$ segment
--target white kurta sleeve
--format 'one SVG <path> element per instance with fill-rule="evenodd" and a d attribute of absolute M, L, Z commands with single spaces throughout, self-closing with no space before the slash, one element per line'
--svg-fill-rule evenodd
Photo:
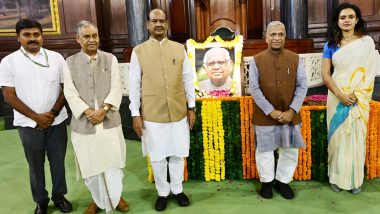
<path fill-rule="evenodd" d="M 185 91 L 186 96 L 189 109 L 190 108 L 195 107 L 195 96 L 196 96 L 195 92 L 195 88 L 193 82 L 193 75 L 191 63 L 187 56 L 186 50 L 184 53 L 183 70 L 183 79 Z"/>
<path fill-rule="evenodd" d="M 67 63 L 65 62 L 63 66 L 64 86 L 64 94 L 66 99 L 75 118 L 78 119 L 82 116 L 83 112 L 87 109 L 90 108 L 81 98 L 77 90 L 74 85 L 70 70 L 69 69 Z"/>
<path fill-rule="evenodd" d="M 129 73 L 129 95 L 130 103 L 129 107 L 131 111 L 131 115 L 134 116 L 140 116 L 141 96 L 141 67 L 138 60 L 137 56 L 133 50 L 131 57 Z"/>
<path fill-rule="evenodd" d="M 120 70 L 118 64 L 118 62 L 115 56 L 112 57 L 111 74 L 111 86 L 110 91 L 106 98 L 105 97 L 104 103 L 106 103 L 112 105 L 111 110 L 118 111 L 121 103 L 122 97 L 122 90 L 120 74 Z"/>

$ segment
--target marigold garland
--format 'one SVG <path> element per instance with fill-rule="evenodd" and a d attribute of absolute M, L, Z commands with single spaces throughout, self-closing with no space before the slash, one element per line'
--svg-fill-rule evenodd
<path fill-rule="evenodd" d="M 371 100 L 370 105 L 369 119 L 367 127 L 366 144 L 366 156 L 365 163 L 367 175 L 366 173 L 366 179 L 374 179 L 380 177 L 380 138 L 379 134 L 380 124 L 380 102 L 372 101 Z"/>
<path fill-rule="evenodd" d="M 243 179 L 249 179 L 258 178 L 258 173 L 256 168 L 255 157 L 254 133 L 253 126 L 253 99 L 249 95 L 245 97 L 241 97 L 240 103 L 241 127 L 241 133 L 242 151 L 242 155 Z"/>
<path fill-rule="evenodd" d="M 196 42 L 195 40 L 191 39 L 188 40 L 187 43 L 196 48 L 201 49 L 205 49 L 214 39 L 214 37 L 213 36 L 209 36 L 204 42 L 200 43 Z"/>
<path fill-rule="evenodd" d="M 223 114 L 221 106 L 222 101 L 240 101 L 240 127 L 241 141 L 242 175 L 243 179 L 247 179 L 258 178 L 258 175 L 254 158 L 254 135 L 252 122 L 253 110 L 253 102 L 252 97 L 223 97 L 221 98 L 202 98 L 196 100 L 201 101 L 201 121 L 195 122 L 202 122 L 202 130 L 204 154 L 203 153 L 204 163 L 204 177 L 206 181 L 213 180 L 223 180 L 225 177 L 224 141 Z M 366 157 L 365 162 L 367 179 L 374 179 L 380 177 L 380 102 L 371 101 L 366 142 Z M 302 106 L 300 111 L 301 115 L 302 127 L 301 132 L 306 145 L 306 149 L 300 149 L 299 156 L 299 162 L 294 175 L 294 180 L 304 180 L 311 179 L 311 172 L 312 160 L 311 153 L 312 147 L 311 143 L 312 141 L 311 122 L 319 123 L 322 121 L 311 121 L 311 111 L 320 111 L 326 110 L 326 106 Z M 154 182 L 153 172 L 150 163 L 149 157 L 147 157 L 148 169 L 149 174 L 148 178 L 149 182 Z M 184 177 L 187 178 L 188 172 L 185 167 Z M 184 166 L 189 166 L 187 160 Z M 322 167 L 326 169 L 327 163 Z M 327 145 L 323 147 L 326 151 Z"/>
<path fill-rule="evenodd" d="M 294 179 L 297 180 L 306 180 L 311 179 L 311 168 L 312 164 L 311 151 L 311 143 L 312 139 L 311 132 L 311 126 L 310 111 L 315 110 L 325 110 L 327 106 L 302 106 L 300 112 L 302 126 L 301 131 L 302 136 L 306 145 L 306 149 L 300 149 L 299 151 L 298 164 L 296 170 L 294 174 Z"/>
<path fill-rule="evenodd" d="M 188 181 L 188 177 L 187 162 L 187 158 L 184 158 L 184 180 L 185 182 Z"/>
<path fill-rule="evenodd" d="M 225 179 L 225 171 L 224 148 L 224 140 L 223 117 L 221 105 L 221 100 L 206 100 L 202 102 L 202 128 L 204 152 L 204 164 L 205 180 L 207 181 L 214 180 L 219 181 Z"/>
<path fill-rule="evenodd" d="M 154 176 L 151 164 L 150 163 L 150 158 L 148 154 L 146 157 L 148 169 L 148 181 L 151 183 L 155 182 L 154 181 Z"/>
<path fill-rule="evenodd" d="M 257 168 L 256 170 L 255 153 L 255 147 L 254 138 L 253 119 L 253 101 L 252 97 L 249 97 L 248 103 L 249 102 L 248 106 L 249 110 L 249 129 L 250 137 L 251 155 L 251 176 L 253 178 L 259 178 Z"/>
<path fill-rule="evenodd" d="M 215 41 L 216 41 L 224 47 L 229 48 L 227 49 L 235 48 L 236 45 L 240 40 L 242 36 L 240 35 L 236 35 L 234 39 L 230 41 L 226 41 L 222 39 L 219 35 L 218 35 L 214 37 Z"/>

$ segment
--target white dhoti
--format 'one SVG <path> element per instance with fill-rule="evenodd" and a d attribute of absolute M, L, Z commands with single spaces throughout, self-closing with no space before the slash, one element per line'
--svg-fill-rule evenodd
<path fill-rule="evenodd" d="M 118 168 L 112 168 L 114 169 L 109 169 L 102 173 L 85 179 L 85 183 L 91 193 L 92 197 L 94 201 L 100 209 L 106 210 L 106 213 L 111 213 L 117 206 L 120 200 L 123 188 L 122 181 L 124 175 L 122 169 Z"/>
<path fill-rule="evenodd" d="M 159 196 L 168 196 L 170 192 L 177 194 L 182 192 L 182 187 L 184 168 L 184 157 L 188 157 L 189 151 L 190 135 L 189 126 L 187 121 L 187 117 L 177 122 L 159 123 L 144 121 L 144 127 L 145 127 L 142 138 L 142 148 L 144 156 L 148 154 L 150 158 L 152 167 L 154 173 L 155 183 Z M 167 169 L 169 165 L 170 184 L 167 181 Z M 165 159 L 169 156 L 169 162 Z"/>
<path fill-rule="evenodd" d="M 126 159 L 126 149 L 125 142 L 122 131 L 121 125 L 115 128 L 107 129 L 103 129 L 103 122 L 95 126 L 97 134 L 87 135 L 72 132 L 72 141 L 75 153 L 77 168 L 77 176 L 81 175 L 85 179 L 85 183 L 92 195 L 94 201 L 100 209 L 104 209 L 109 212 L 116 208 L 119 202 L 123 188 L 122 184 L 123 174 L 122 168 L 124 168 Z"/>
<path fill-rule="evenodd" d="M 116 168 L 124 168 L 126 159 L 126 147 L 121 125 L 117 127 L 108 129 L 103 129 L 103 122 L 95 126 L 96 130 L 96 134 L 87 135 L 76 133 L 74 130 L 71 137 L 75 153 L 76 160 L 78 172 L 81 177 L 86 178 L 96 175 L 106 171 L 107 169 Z"/>

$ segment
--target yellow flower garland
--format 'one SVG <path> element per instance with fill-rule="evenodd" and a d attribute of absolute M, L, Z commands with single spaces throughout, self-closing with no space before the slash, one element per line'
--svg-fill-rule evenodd
<path fill-rule="evenodd" d="M 204 173 L 205 179 L 206 181 L 210 181 L 210 163 L 208 141 L 208 126 L 209 120 L 208 122 L 209 109 L 208 104 L 209 106 L 209 102 L 205 101 L 203 102 L 202 103 L 201 115 L 202 121 L 202 126 L 203 144 L 204 150 L 203 154 L 204 158 Z"/>
<path fill-rule="evenodd" d="M 202 128 L 204 151 L 204 159 L 205 177 L 206 181 L 215 180 L 225 180 L 224 140 L 223 117 L 221 106 L 221 101 L 226 100 L 240 100 L 241 128 L 242 150 L 242 155 L 243 175 L 244 179 L 259 178 L 255 166 L 253 140 L 252 118 L 253 106 L 252 97 L 224 97 L 222 98 L 202 98 L 197 100 L 202 100 L 202 108 L 201 112 L 202 120 Z M 366 147 L 367 152 L 365 165 L 367 170 L 366 179 L 372 179 L 380 177 L 380 142 L 380 102 L 371 101 L 370 106 L 371 107 L 368 125 L 367 140 Z M 299 162 L 294 175 L 294 180 L 302 180 L 311 179 L 311 128 L 310 111 L 315 110 L 325 110 L 327 106 L 303 106 L 301 109 L 301 118 L 303 126 L 301 132 L 306 144 L 306 148 L 299 151 Z M 147 160 L 149 176 L 148 177 L 149 183 L 154 181 L 153 172 L 148 155 Z"/>
<path fill-rule="evenodd" d="M 147 155 L 147 159 L 148 171 L 148 181 L 151 183 L 155 182 L 154 181 L 154 176 L 151 164 L 150 165 L 150 160 L 149 155 Z"/>
<path fill-rule="evenodd" d="M 222 46 L 227 48 L 229 49 L 234 48 L 236 44 L 240 41 L 241 35 L 236 35 L 234 39 L 230 41 L 226 41 L 222 39 L 219 35 L 218 35 L 214 37 L 215 41 L 222 45 Z"/>
<path fill-rule="evenodd" d="M 187 43 L 194 47 L 195 48 L 199 49 L 203 49 L 207 48 L 210 43 L 214 40 L 214 37 L 213 36 L 209 36 L 204 42 L 200 43 L 199 43 L 192 39 L 187 40 Z"/>
<path fill-rule="evenodd" d="M 202 120 L 202 129 L 204 152 L 204 172 L 205 180 L 208 181 L 213 180 L 220 181 L 225 179 L 225 171 L 224 148 L 224 138 L 223 117 L 221 105 L 221 100 L 206 100 L 202 102 L 202 108 L 201 112 Z"/>

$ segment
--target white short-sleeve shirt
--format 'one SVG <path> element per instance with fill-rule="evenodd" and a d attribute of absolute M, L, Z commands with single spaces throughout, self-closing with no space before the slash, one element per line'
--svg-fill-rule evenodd
<path fill-rule="evenodd" d="M 27 52 L 21 47 L 23 51 L 19 50 L 14 52 L 2 59 L 0 66 L 0 86 L 15 87 L 17 97 L 27 106 L 37 113 L 49 112 L 53 107 L 59 96 L 61 88 L 60 85 L 63 81 L 63 74 L 62 69 L 65 62 L 64 58 L 59 53 L 41 48 L 39 53 L 35 56 Z M 14 126 L 30 127 L 34 127 L 37 125 L 35 121 L 14 110 Z M 53 125 L 59 124 L 67 118 L 67 113 L 64 106 L 59 115 L 55 119 Z M 37 62 L 43 65 L 47 64 L 45 54 L 43 50 L 47 53 L 49 67 L 43 67 L 34 63 L 33 61 Z M 30 58 L 30 59 L 24 55 L 25 52 Z"/>

